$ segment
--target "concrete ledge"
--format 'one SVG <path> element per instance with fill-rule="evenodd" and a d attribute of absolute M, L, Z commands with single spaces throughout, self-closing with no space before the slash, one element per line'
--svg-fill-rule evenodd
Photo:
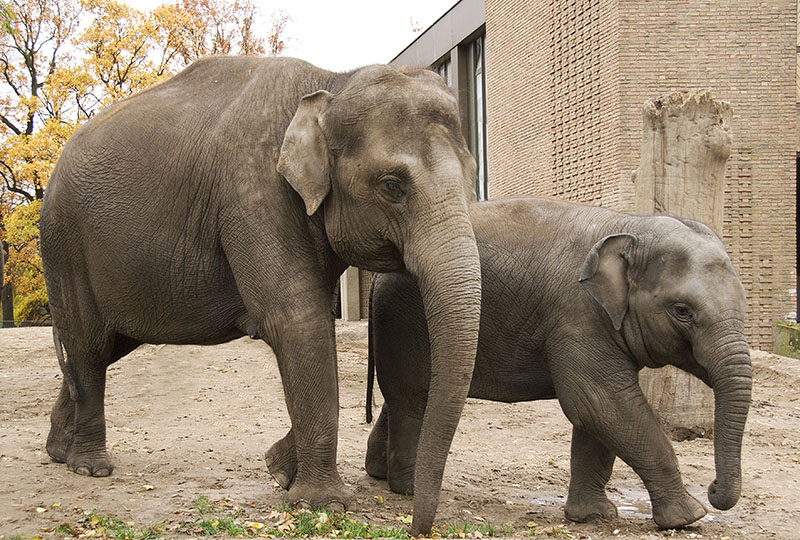
<path fill-rule="evenodd" d="M 783 322 L 778 322 L 775 327 L 774 348 L 774 352 L 779 355 L 793 358 L 800 359 L 800 324 L 794 324 Z"/>

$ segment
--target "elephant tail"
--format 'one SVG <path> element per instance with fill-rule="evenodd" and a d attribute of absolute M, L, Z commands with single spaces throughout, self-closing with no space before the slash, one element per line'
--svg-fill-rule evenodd
<path fill-rule="evenodd" d="M 366 410 L 366 423 L 370 424 L 373 420 L 372 407 L 374 388 L 375 370 L 374 349 L 373 326 L 373 294 L 375 286 L 376 276 L 373 276 L 370 286 L 368 309 L 368 363 L 367 386 L 366 402 L 365 406 Z"/>
<path fill-rule="evenodd" d="M 83 395 L 83 390 L 72 369 L 65 357 L 62 343 L 56 326 L 52 325 L 54 345 L 56 353 L 61 371 L 70 394 L 72 401 L 82 401 Z"/>

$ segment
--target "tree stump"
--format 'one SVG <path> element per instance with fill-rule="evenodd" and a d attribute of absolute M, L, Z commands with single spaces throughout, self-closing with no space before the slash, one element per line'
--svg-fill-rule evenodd
<path fill-rule="evenodd" d="M 676 93 L 647 101 L 644 106 L 642 147 L 639 168 L 634 173 L 636 214 L 660 213 L 695 219 L 708 225 L 721 237 L 723 223 L 725 167 L 730 154 L 732 137 L 730 127 L 732 111 L 728 103 L 714 100 L 708 90 L 697 93 Z M 679 440 L 711 435 L 713 428 L 714 405 L 713 392 L 700 380 L 672 366 L 655 370 L 645 368 L 640 374 L 640 384 L 651 406 L 656 410 L 670 435 Z"/>

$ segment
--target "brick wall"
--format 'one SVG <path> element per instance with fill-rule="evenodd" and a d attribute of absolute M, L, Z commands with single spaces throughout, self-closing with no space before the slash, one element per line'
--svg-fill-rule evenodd
<path fill-rule="evenodd" d="M 638 164 L 641 124 L 641 104 L 648 98 L 677 90 L 711 89 L 715 98 L 729 101 L 733 110 L 733 146 L 726 173 L 726 202 L 723 235 L 728 250 L 748 292 L 748 332 L 752 347 L 771 349 L 774 323 L 795 309 L 789 290 L 795 287 L 795 158 L 796 86 L 796 2 L 792 0 L 741 0 L 729 2 L 691 0 L 659 2 L 625 0 L 620 19 L 620 53 L 622 109 L 622 162 L 632 169 Z"/>
<path fill-rule="evenodd" d="M 486 31 L 490 199 L 519 195 L 548 196 L 618 208 L 625 204 L 619 198 L 620 177 L 631 173 L 621 171 L 619 158 L 620 122 L 619 68 L 617 60 L 618 11 L 615 2 L 608 0 L 519 2 L 511 0 L 488 0 L 486 8 Z"/>
<path fill-rule="evenodd" d="M 752 346 L 771 350 L 773 325 L 795 309 L 790 290 L 795 287 L 795 161 L 796 125 L 795 86 L 796 2 L 791 0 L 744 0 L 720 2 L 716 0 L 557 0 L 539 1 L 487 0 L 486 18 L 489 170 L 490 198 L 518 195 L 551 196 L 625 210 L 633 208 L 633 187 L 630 174 L 638 165 L 642 129 L 641 108 L 646 99 L 681 90 L 711 89 L 714 97 L 732 103 L 734 147 L 727 168 L 724 240 L 748 292 L 748 334 Z"/>

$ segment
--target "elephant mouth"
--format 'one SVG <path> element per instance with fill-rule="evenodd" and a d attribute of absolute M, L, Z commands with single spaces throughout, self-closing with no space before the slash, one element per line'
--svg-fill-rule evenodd
<path fill-rule="evenodd" d="M 393 244 L 387 242 L 368 251 L 361 250 L 357 253 L 351 253 L 345 259 L 352 265 L 371 272 L 396 272 L 405 271 L 406 269 L 402 254 Z"/>
<path fill-rule="evenodd" d="M 708 387 L 713 388 L 711 378 L 708 372 L 705 368 L 695 361 L 693 360 L 674 364 L 679 368 L 695 376 L 708 386 Z"/>

